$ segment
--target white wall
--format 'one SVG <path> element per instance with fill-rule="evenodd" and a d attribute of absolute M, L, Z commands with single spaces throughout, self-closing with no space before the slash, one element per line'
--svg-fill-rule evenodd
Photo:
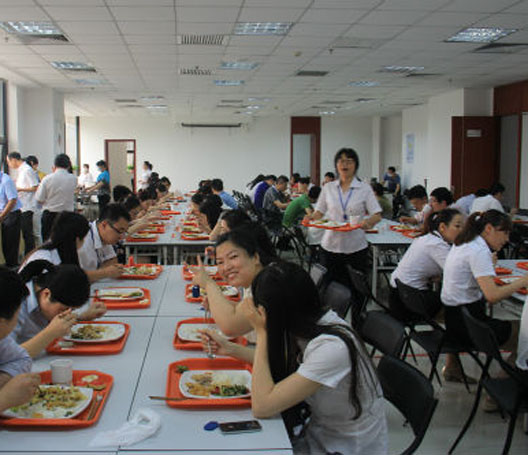
<path fill-rule="evenodd" d="M 407 109 L 402 112 L 402 149 L 401 166 L 402 188 L 408 188 L 417 184 L 424 184 L 424 179 L 428 177 L 427 167 L 428 167 L 428 105 L 422 105 Z M 407 134 L 414 134 L 414 158 L 412 163 L 407 163 L 405 139 Z"/>
<path fill-rule="evenodd" d="M 402 147 L 402 114 L 381 118 L 380 151 L 380 161 L 378 173 L 380 178 L 381 178 L 388 167 L 392 166 L 396 167 L 398 173 L 401 173 Z"/>
<path fill-rule="evenodd" d="M 347 147 L 351 147 L 358 153 L 360 161 L 360 167 L 358 173 L 359 177 L 368 182 L 372 176 L 371 165 L 372 133 L 372 119 L 369 117 L 340 117 L 336 118 L 328 117 L 323 117 L 321 123 L 321 175 L 329 171 L 335 172 L 334 161 L 335 154 L 340 148 Z"/>

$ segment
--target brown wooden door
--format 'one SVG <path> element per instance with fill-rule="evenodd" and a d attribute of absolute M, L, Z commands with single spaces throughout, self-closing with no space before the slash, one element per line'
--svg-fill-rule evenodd
<path fill-rule="evenodd" d="M 452 148 L 451 181 L 452 190 L 456 198 L 472 193 L 481 188 L 489 188 L 499 177 L 499 156 L 497 119 L 493 117 L 452 117 Z"/>
<path fill-rule="evenodd" d="M 291 117 L 291 132 L 290 161 L 290 172 L 294 173 L 294 154 L 293 150 L 294 146 L 294 135 L 310 135 L 310 175 L 312 182 L 316 185 L 320 185 L 320 160 L 321 138 L 321 117 Z"/>

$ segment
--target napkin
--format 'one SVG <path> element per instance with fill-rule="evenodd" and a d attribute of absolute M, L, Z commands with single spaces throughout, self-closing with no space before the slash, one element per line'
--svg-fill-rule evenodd
<path fill-rule="evenodd" d="M 130 446 L 154 435 L 161 426 L 161 419 L 160 415 L 151 409 L 147 408 L 141 408 L 134 414 L 130 420 L 126 422 L 118 429 L 98 433 L 90 442 L 89 446 L 94 447 L 123 446 Z"/>

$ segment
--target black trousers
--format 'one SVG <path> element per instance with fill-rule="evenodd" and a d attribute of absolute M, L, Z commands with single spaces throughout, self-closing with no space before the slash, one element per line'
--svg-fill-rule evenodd
<path fill-rule="evenodd" d="M 25 245 L 24 251 L 27 256 L 35 247 L 35 242 L 33 234 L 33 211 L 26 211 L 21 213 L 21 230 Z"/>
<path fill-rule="evenodd" d="M 3 221 L 1 225 L 2 241 L 2 249 L 7 267 L 16 267 L 18 264 L 18 258 L 20 242 L 21 218 L 21 214 L 20 209 L 9 213 Z"/>
<path fill-rule="evenodd" d="M 347 264 L 353 268 L 362 272 L 366 273 L 368 269 L 368 248 L 349 254 L 343 253 L 333 253 L 321 248 L 320 253 L 320 262 L 328 271 L 325 276 L 325 282 L 328 283 L 331 281 L 337 281 L 349 287 L 351 287 L 350 279 L 346 267 Z"/>
<path fill-rule="evenodd" d="M 102 213 L 105 208 L 108 204 L 110 202 L 111 198 L 109 194 L 101 194 L 97 196 L 99 197 L 98 198 L 99 215 L 100 217 Z"/>
<path fill-rule="evenodd" d="M 51 212 L 45 209 L 42 214 L 41 221 L 41 233 L 43 242 L 47 241 L 51 233 L 51 229 L 54 221 L 59 212 Z"/>

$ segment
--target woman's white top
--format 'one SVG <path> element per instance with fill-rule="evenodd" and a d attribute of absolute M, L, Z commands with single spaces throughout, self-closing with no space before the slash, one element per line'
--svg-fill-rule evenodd
<path fill-rule="evenodd" d="M 423 224 L 425 220 L 428 215 L 432 210 L 432 208 L 429 204 L 425 204 L 421 211 L 416 213 L 414 216 L 415 220 L 420 224 Z"/>
<path fill-rule="evenodd" d="M 518 352 L 517 357 L 516 364 L 520 369 L 528 371 L 528 296 L 524 304 L 521 318 L 518 342 Z"/>
<path fill-rule="evenodd" d="M 38 260 L 45 260 L 53 264 L 53 265 L 57 265 L 61 264 L 61 259 L 57 249 L 50 250 L 44 249 L 38 249 L 31 254 L 23 263 L 20 267 L 19 271 L 26 267 L 28 263 Z"/>
<path fill-rule="evenodd" d="M 358 216 L 362 219 L 365 215 L 371 215 L 383 212 L 370 185 L 360 181 L 355 176 L 348 191 L 343 192 L 339 180 L 324 185 L 315 208 L 315 210 L 323 213 L 325 219 L 341 222 L 345 221 L 345 215 L 349 221 L 351 216 Z M 321 245 L 325 250 L 336 253 L 353 253 L 367 248 L 368 244 L 366 238 L 365 233 L 362 229 L 359 229 L 347 232 L 341 232 L 329 230 L 325 230 L 322 240 Z"/>
<path fill-rule="evenodd" d="M 442 275 L 444 264 L 451 247 L 442 237 L 438 232 L 434 232 L 415 238 L 400 261 L 397 267 L 392 274 L 390 282 L 392 287 L 396 289 L 396 284 L 395 280 L 398 279 L 403 283 L 414 288 L 422 290 L 427 290 L 431 279 Z"/>
<path fill-rule="evenodd" d="M 88 188 L 94 185 L 95 185 L 95 181 L 91 173 L 90 172 L 84 173 L 84 172 L 79 175 L 78 180 L 78 186 L 85 188 Z"/>
<path fill-rule="evenodd" d="M 504 213 L 504 209 L 501 203 L 494 196 L 490 195 L 485 196 L 476 198 L 473 203 L 471 209 L 471 213 L 478 212 L 484 212 L 493 209 L 497 210 Z"/>
<path fill-rule="evenodd" d="M 142 190 L 146 189 L 148 186 L 148 178 L 149 180 L 151 173 L 152 175 L 152 171 L 149 169 L 150 170 L 143 171 L 141 175 L 141 177 L 138 182 L 139 184 L 139 189 Z"/>
<path fill-rule="evenodd" d="M 446 305 L 451 306 L 457 306 L 472 303 L 481 299 L 483 295 L 479 285 L 476 279 L 480 277 L 496 275 L 492 257 L 492 252 L 484 239 L 479 235 L 473 241 L 457 246 L 452 247 L 445 261 L 441 297 L 442 302 Z"/>
<path fill-rule="evenodd" d="M 360 417 L 354 420 L 354 410 L 349 400 L 351 362 L 347 345 L 338 337 L 331 335 L 321 335 L 306 343 L 298 342 L 303 352 L 302 362 L 297 371 L 298 374 L 322 385 L 315 393 L 305 400 L 311 407 L 311 420 L 307 426 L 305 436 L 294 448 L 295 453 L 310 454 L 321 454 L 338 452 L 345 455 L 363 454 L 382 455 L 387 453 L 387 428 L 385 416 L 385 406 L 381 391 L 374 369 L 361 363 L 359 369 L 358 396 L 362 404 L 363 411 Z M 318 322 L 323 325 L 334 324 L 349 325 L 330 310 Z M 370 369 L 374 383 L 370 381 L 369 373 L 366 368 Z"/>

